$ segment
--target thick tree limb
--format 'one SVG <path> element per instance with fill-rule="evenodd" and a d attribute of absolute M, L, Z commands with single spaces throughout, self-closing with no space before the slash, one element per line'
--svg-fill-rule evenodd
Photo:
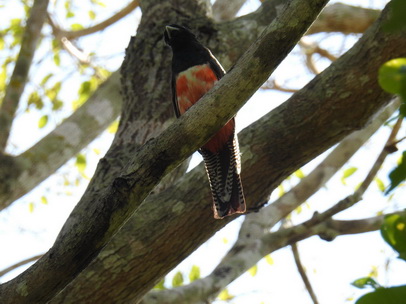
<path fill-rule="evenodd" d="M 293 0 L 271 25 L 267 27 L 260 39 L 254 43 L 230 73 L 226 75 L 220 83 L 198 103 L 167 129 L 158 137 L 147 142 L 130 161 L 120 176 L 116 177 L 112 185 L 102 192 L 96 205 L 94 199 L 89 199 L 87 191 L 72 213 L 62 229 L 54 245 L 39 261 L 18 277 L 0 286 L 0 296 L 8 303 L 30 303 L 48 300 L 75 277 L 107 243 L 129 217 L 140 205 L 145 198 L 162 177 L 172 170 L 202 145 L 223 125 L 228 121 L 251 95 L 255 92 L 293 47 L 310 25 L 328 0 L 306 1 Z M 247 84 L 246 73 L 255 74 Z M 288 23 L 292 16 L 296 16 L 297 20 L 295 24 Z M 214 107 L 217 112 L 215 120 L 212 113 Z M 271 59 L 269 53 L 275 54 Z"/>
<path fill-rule="evenodd" d="M 36 146 L 47 147 L 48 149 L 41 149 L 41 155 L 35 155 L 33 151 L 26 151 L 25 155 L 33 159 L 37 162 L 35 167 L 42 170 L 34 170 L 33 174 L 29 173 L 27 176 L 24 172 L 27 168 L 33 169 L 31 160 L 25 161 L 25 157 L 14 158 L 6 155 L 0 155 L 0 209 L 7 207 L 15 200 L 34 188 L 41 182 L 52 174 L 58 168 L 82 149 L 94 138 L 104 130 L 106 124 L 94 124 L 94 126 L 100 128 L 97 130 L 91 129 L 86 135 L 87 139 L 83 141 L 79 141 L 75 149 L 71 149 L 69 143 L 65 150 L 64 141 L 55 143 L 53 142 L 54 136 L 48 136 L 41 140 Z M 229 67 L 240 55 L 242 50 L 250 45 L 255 33 L 256 36 L 263 28 L 264 21 L 269 22 L 270 18 L 276 18 L 277 7 L 286 2 L 286 0 L 266 1 L 276 7 L 273 10 L 268 8 L 259 10 L 265 15 L 259 20 L 260 29 L 251 32 L 244 29 L 244 32 L 238 33 L 238 48 L 233 44 L 227 43 L 227 39 L 222 39 L 220 44 L 217 38 L 213 40 L 215 44 L 211 45 L 214 50 L 218 50 L 220 45 L 223 53 L 216 53 L 222 58 L 222 62 L 225 67 Z M 103 100 L 95 98 L 103 102 L 95 106 L 101 110 L 97 112 L 110 117 L 110 123 L 118 116 L 118 105 L 122 103 L 118 91 L 116 73 L 113 73 L 112 78 L 107 80 L 106 84 L 100 87 L 100 93 L 97 89 L 94 96 L 104 96 Z M 165 106 L 160 105 L 161 110 L 147 111 L 138 111 L 137 114 L 140 120 L 139 129 L 140 127 L 139 135 L 137 139 L 137 143 L 141 144 L 145 142 L 145 126 L 144 121 L 152 121 L 149 132 L 153 137 L 160 131 L 168 118 L 168 113 L 164 114 L 162 110 Z M 64 133 L 74 135 L 70 133 L 69 128 L 65 131 L 65 127 L 71 122 L 69 118 L 59 126 L 57 133 Z M 146 99 L 137 100 L 139 110 L 147 107 L 151 107 L 151 103 Z M 45 155 L 58 155 L 58 153 L 62 153 L 60 158 L 55 162 L 53 158 L 48 161 Z M 86 119 L 80 122 L 77 122 L 81 129 L 86 129 L 80 125 L 87 121 Z M 229 35 L 229 30 L 225 31 L 221 30 L 220 34 Z M 114 115 L 110 115 L 111 104 L 113 104 Z M 44 170 L 41 164 L 45 164 L 45 168 L 50 168 Z M 159 121 L 157 115 L 161 115 Z M 92 96 L 89 101 L 93 100 Z M 155 127 L 157 131 L 153 131 Z"/>
<path fill-rule="evenodd" d="M 209 47 L 217 53 L 218 48 L 236 49 L 249 45 L 253 38 L 260 34 L 270 19 L 275 18 L 281 8 L 288 1 L 284 0 L 274 0 L 272 1 L 264 1 L 261 6 L 257 11 L 235 19 L 235 20 L 222 23 L 218 25 L 221 39 L 221 43 L 214 41 Z M 338 3 L 334 3 L 326 7 L 308 30 L 307 35 L 323 32 L 340 32 L 348 34 L 351 33 L 364 33 L 367 28 L 379 17 L 380 11 Z M 232 52 L 228 58 L 222 58 L 221 62 L 227 67 L 238 59 L 238 53 L 234 54 Z"/>
<path fill-rule="evenodd" d="M 394 35 L 382 32 L 379 24 L 388 16 L 386 10 L 381 20 L 374 25 L 354 47 L 285 103 L 243 131 L 240 137 L 243 165 L 242 176 L 248 204 L 252 206 L 267 201 L 270 193 L 280 181 L 351 132 L 365 125 L 378 109 L 390 100 L 390 96 L 381 90 L 376 80 L 378 68 L 383 62 L 403 54 L 406 46 L 405 34 Z M 215 221 L 210 210 L 210 193 L 205 176 L 201 167 L 187 174 L 174 185 L 162 193 L 148 197 L 135 214 L 99 256 L 79 277 L 54 299 L 52 303 L 96 303 L 100 301 L 119 302 L 136 301 L 164 275 L 231 219 Z"/>
<path fill-rule="evenodd" d="M 15 157 L 4 155 L 0 157 L 0 210 L 4 209 L 17 199 L 30 191 L 52 174 L 93 140 L 119 115 L 121 109 L 122 99 L 119 88 L 119 73 L 115 72 L 110 77 L 89 99 L 86 103 L 66 119 L 49 134 L 43 138 L 32 147 L 20 155 Z"/>
<path fill-rule="evenodd" d="M 10 133 L 13 120 L 22 94 L 28 79 L 28 74 L 40 36 L 42 28 L 46 15 L 47 7 L 50 0 L 35 0 L 28 19 L 25 28 L 21 44 L 21 48 L 16 61 L 14 69 L 6 89 L 5 96 L 1 104 L 0 113 L 0 153 L 5 150 Z"/>
<path fill-rule="evenodd" d="M 228 256 L 234 256 L 237 252 L 236 261 L 240 256 L 251 265 L 255 265 L 258 256 L 252 252 L 258 245 L 258 240 L 262 238 L 272 227 L 295 208 L 309 198 L 310 194 L 317 192 L 366 141 L 394 112 L 399 107 L 399 101 L 397 100 L 377 117 L 373 121 L 368 127 L 363 130 L 353 133 L 343 140 L 327 157 L 322 163 L 318 166 L 295 187 L 271 205 L 263 209 L 258 213 L 254 213 L 247 216 L 241 228 L 237 242 L 229 251 Z M 144 298 L 142 303 L 170 303 L 177 303 L 177 301 L 188 303 L 192 303 L 192 300 L 197 302 L 197 296 L 203 303 L 207 298 L 209 285 L 205 286 L 207 282 L 188 285 L 181 289 L 168 290 L 163 292 L 159 291 L 150 291 Z M 214 291 L 210 289 L 209 294 L 216 294 L 218 290 Z M 216 267 L 221 270 L 222 262 Z M 220 290 L 228 286 L 222 284 Z M 278 211 L 274 216 L 272 211 Z M 210 276 L 217 276 L 213 272 Z M 288 209 L 282 213 L 283 208 Z M 272 220 L 266 220 L 268 216 Z M 170 301 L 162 299 L 171 299 Z M 250 261 L 251 258 L 256 260 Z"/>

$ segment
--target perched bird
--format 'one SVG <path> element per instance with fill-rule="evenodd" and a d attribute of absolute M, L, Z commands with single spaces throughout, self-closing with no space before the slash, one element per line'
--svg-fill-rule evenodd
<path fill-rule="evenodd" d="M 172 95 L 176 116 L 182 115 L 206 93 L 210 90 L 219 79 L 224 76 L 225 72 L 221 65 L 208 49 L 201 44 L 190 30 L 182 26 L 173 24 L 166 26 L 164 33 L 164 40 L 171 48 L 173 53 L 172 62 Z M 199 151 L 203 157 L 211 188 L 214 206 L 214 218 L 219 219 L 237 213 L 244 213 L 246 209 L 245 201 L 240 176 L 240 159 L 238 142 L 235 130 L 235 122 L 234 117 L 212 137 Z"/>

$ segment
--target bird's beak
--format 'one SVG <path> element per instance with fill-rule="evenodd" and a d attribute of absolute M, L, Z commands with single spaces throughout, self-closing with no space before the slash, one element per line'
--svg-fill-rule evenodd
<path fill-rule="evenodd" d="M 167 25 L 165 28 L 165 30 L 169 39 L 171 39 L 171 32 L 179 30 L 178 29 L 178 28 L 170 26 L 171 25 Z"/>

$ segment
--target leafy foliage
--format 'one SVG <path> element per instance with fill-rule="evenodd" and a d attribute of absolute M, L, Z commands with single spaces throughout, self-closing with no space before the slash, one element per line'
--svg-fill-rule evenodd
<path fill-rule="evenodd" d="M 388 31 L 399 31 L 406 28 L 406 20 L 404 17 L 404 13 L 406 10 L 406 1 L 402 0 L 392 0 L 391 3 L 392 11 L 392 15 L 391 17 L 385 25 L 385 29 Z"/>
<path fill-rule="evenodd" d="M 193 265 L 189 274 L 189 278 L 190 282 L 192 282 L 198 279 L 200 279 L 201 275 L 200 274 L 200 267 L 196 265 Z"/>
<path fill-rule="evenodd" d="M 397 214 L 389 215 L 385 217 L 384 223 L 381 228 L 381 232 L 382 236 L 387 243 L 395 250 L 399 253 L 399 258 L 400 258 L 406 261 L 406 212 L 401 215 Z"/>
<path fill-rule="evenodd" d="M 369 286 L 373 287 L 375 289 L 381 288 L 381 287 L 373 278 L 369 277 L 365 277 L 356 280 L 352 283 L 351 284 L 356 287 L 361 289 L 365 288 Z"/>
<path fill-rule="evenodd" d="M 397 167 L 390 172 L 389 177 L 391 181 L 391 184 L 389 188 L 386 192 L 387 195 L 389 193 L 399 185 L 400 185 L 402 181 L 406 180 L 406 151 L 404 151 L 401 158 L 400 162 Z"/>
<path fill-rule="evenodd" d="M 378 288 L 373 292 L 365 295 L 356 301 L 356 304 L 400 304 L 405 302 L 406 296 L 406 286 L 397 286 L 399 287 L 383 288 Z"/>

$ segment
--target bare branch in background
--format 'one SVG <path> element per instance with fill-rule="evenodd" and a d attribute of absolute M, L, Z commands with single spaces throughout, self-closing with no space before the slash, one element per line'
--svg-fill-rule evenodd
<path fill-rule="evenodd" d="M 309 35 L 322 32 L 340 32 L 345 34 L 356 33 L 364 33 L 367 28 L 378 18 L 381 10 L 371 9 L 340 3 L 335 3 L 325 7 L 319 17 L 309 29 L 306 35 Z"/>
<path fill-rule="evenodd" d="M 213 4 L 212 9 L 213 19 L 218 22 L 230 20 L 230 19 L 234 18 L 246 1 L 247 0 L 218 0 Z"/>
<path fill-rule="evenodd" d="M 261 88 L 261 89 L 268 90 L 275 90 L 283 92 L 292 93 L 294 93 L 298 91 L 300 89 L 294 89 L 285 87 L 277 82 L 275 79 L 269 79 Z"/>
<path fill-rule="evenodd" d="M 397 134 L 403 121 L 403 117 L 399 117 L 389 136 L 389 137 L 381 152 L 378 156 L 372 167 L 363 181 L 356 191 L 351 195 L 340 201 L 321 215 L 316 213 L 310 221 L 321 222 L 344 210 L 349 208 L 362 199 L 362 196 L 368 188 L 378 172 L 387 156 L 393 151 L 387 147 L 390 147 L 396 139 Z"/>
<path fill-rule="evenodd" d="M 384 216 L 378 216 L 359 220 L 342 221 L 330 219 L 328 221 L 310 226 L 303 224 L 279 230 L 273 233 L 267 233 L 260 239 L 256 240 L 255 247 L 252 243 L 249 248 L 241 245 L 237 250 L 230 251 L 220 264 L 211 274 L 204 278 L 196 280 L 187 285 L 171 289 L 158 291 L 156 290 L 150 291 L 142 300 L 139 304 L 161 304 L 159 303 L 174 304 L 207 303 L 214 299 L 221 290 L 261 260 L 266 255 L 284 247 L 305 239 L 315 235 L 323 236 L 328 235 L 332 235 L 336 236 L 369 232 L 379 229 L 384 220 Z"/>
<path fill-rule="evenodd" d="M 37 255 L 30 258 L 28 258 L 17 263 L 8 267 L 7 268 L 0 271 L 0 278 L 9 272 L 10 272 L 24 265 L 29 263 L 34 262 L 40 258 L 43 254 L 39 254 L 41 255 Z"/>
<path fill-rule="evenodd" d="M 290 245 L 292 246 L 291 247 L 292 251 L 297 268 L 300 275 L 311 298 L 314 304 L 318 304 L 319 303 L 317 299 L 317 297 L 313 289 L 309 279 L 306 273 L 306 271 L 302 264 L 300 257 L 300 255 L 297 242 Z"/>
<path fill-rule="evenodd" d="M 318 54 L 330 60 L 330 61 L 334 61 L 338 58 L 337 57 L 331 54 L 331 53 L 324 49 L 320 47 L 317 43 L 308 41 L 304 38 L 302 38 L 299 42 L 298 44 L 300 47 L 306 58 L 305 62 L 307 67 L 312 73 L 316 75 L 320 73 L 320 72 L 315 63 L 313 57 L 314 54 Z"/>
<path fill-rule="evenodd" d="M 119 116 L 122 103 L 122 98 L 119 87 L 119 72 L 114 72 L 92 95 L 85 103 L 51 132 L 26 151 L 15 157 L 0 154 L 0 161 L 2 165 L 0 167 L 0 210 L 6 208 L 16 200 L 30 191 L 52 174 L 93 140 L 115 120 Z M 82 127 L 86 123 L 86 128 Z"/>
<path fill-rule="evenodd" d="M 28 19 L 25 28 L 21 44 L 21 48 L 16 61 L 14 69 L 6 89 L 5 96 L 1 104 L 0 113 L 0 152 L 5 150 L 9 137 L 13 120 L 26 84 L 28 80 L 28 75 L 38 42 L 40 38 L 41 32 L 46 16 L 49 0 L 35 0 Z"/>
<path fill-rule="evenodd" d="M 48 21 L 52 28 L 54 34 L 57 39 L 61 39 L 64 37 L 69 40 L 75 39 L 81 37 L 92 34 L 105 29 L 109 26 L 113 24 L 126 16 L 136 9 L 139 5 L 139 0 L 134 0 L 121 10 L 109 18 L 102 22 L 93 26 L 81 30 L 73 31 L 69 31 L 62 29 L 52 20 L 51 16 L 48 15 Z"/>

